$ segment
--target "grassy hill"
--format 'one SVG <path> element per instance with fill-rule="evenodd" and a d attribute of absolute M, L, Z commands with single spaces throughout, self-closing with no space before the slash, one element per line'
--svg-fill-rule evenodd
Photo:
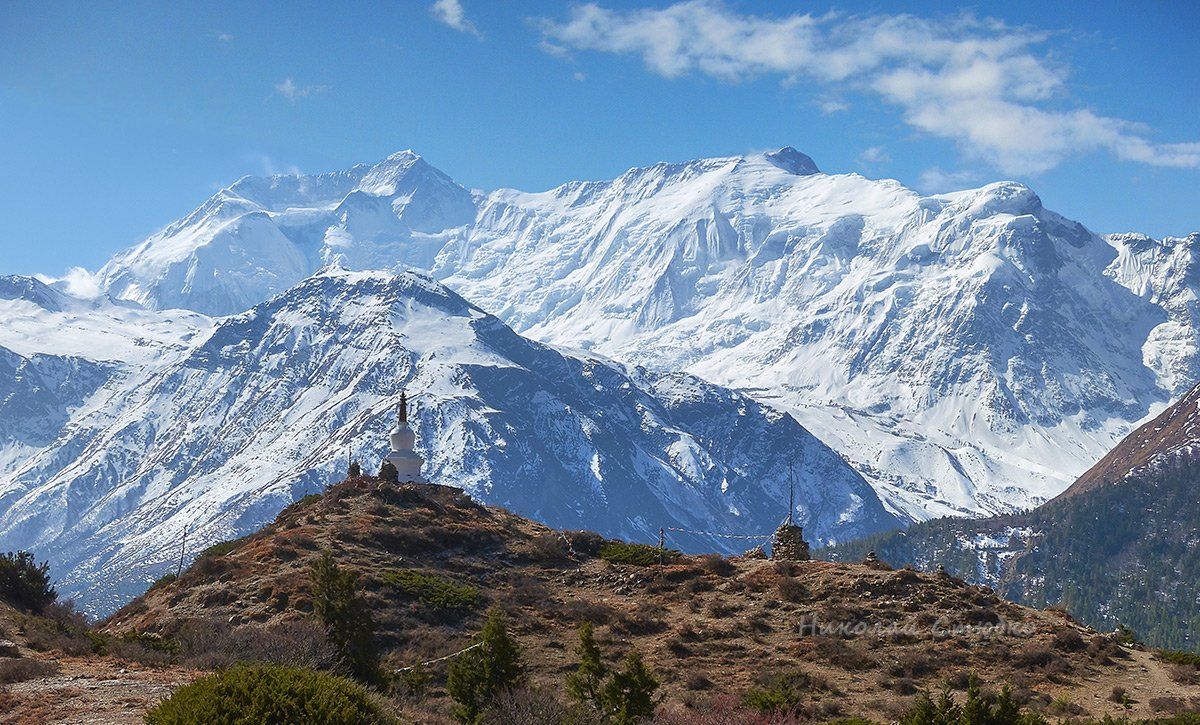
<path fill-rule="evenodd" d="M 950 576 L 857 563 L 785 562 L 672 554 L 658 567 L 656 552 L 610 542 L 588 532 L 557 532 L 500 509 L 480 506 L 456 489 L 429 485 L 392 485 L 366 477 L 350 479 L 289 507 L 265 530 L 203 554 L 179 580 L 163 582 L 112 616 L 103 626 L 110 636 L 153 637 L 180 644 L 180 660 L 219 662 L 237 641 L 291 630 L 299 640 L 312 618 L 311 563 L 328 550 L 340 566 L 356 571 L 389 663 L 399 668 L 460 651 L 479 628 L 488 606 L 504 609 L 535 684 L 550 692 L 561 692 L 564 677 L 575 668 L 576 627 L 589 620 L 606 660 L 613 664 L 636 649 L 663 682 L 664 709 L 689 712 L 773 689 L 786 691 L 802 716 L 819 722 L 854 715 L 885 722 L 898 718 L 921 689 L 962 688 L 973 674 L 993 688 L 1009 683 L 1029 706 L 1049 714 L 1124 714 L 1124 708 L 1112 700 L 1115 687 L 1133 693 L 1133 714 L 1149 715 L 1167 703 L 1185 704 L 1200 696 L 1200 687 L 1172 679 L 1170 663 L 1076 623 L 1062 611 L 1040 611 L 1006 601 L 990 590 Z M 429 686 L 420 696 L 398 694 L 397 707 L 413 722 L 444 722 L 450 706 L 442 687 L 445 663 L 428 666 Z"/>

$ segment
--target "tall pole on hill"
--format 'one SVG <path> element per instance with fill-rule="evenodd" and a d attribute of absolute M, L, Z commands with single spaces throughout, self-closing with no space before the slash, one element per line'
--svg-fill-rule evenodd
<path fill-rule="evenodd" d="M 181 576 L 186 550 L 186 539 L 188 531 L 188 527 L 186 524 L 182 535 L 180 557 L 177 569 L 176 577 L 177 579 Z"/>
<path fill-rule="evenodd" d="M 795 465 L 794 462 L 789 467 L 789 506 L 786 521 L 786 525 L 792 525 L 794 512 L 795 478 Z"/>

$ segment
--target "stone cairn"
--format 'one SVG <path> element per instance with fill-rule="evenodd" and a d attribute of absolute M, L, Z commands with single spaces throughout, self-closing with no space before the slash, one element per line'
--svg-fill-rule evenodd
<path fill-rule="evenodd" d="M 872 569 L 881 570 L 891 570 L 890 566 L 880 559 L 879 559 L 875 551 L 870 551 L 863 560 L 862 564 Z"/>
<path fill-rule="evenodd" d="M 773 538 L 771 553 L 771 559 L 779 561 L 807 561 L 811 559 L 808 543 L 803 539 L 803 528 L 789 522 L 780 526 L 776 531 Z"/>

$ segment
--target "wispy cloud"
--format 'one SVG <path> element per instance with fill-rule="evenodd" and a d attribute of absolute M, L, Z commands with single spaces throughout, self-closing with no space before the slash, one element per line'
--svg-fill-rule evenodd
<path fill-rule="evenodd" d="M 293 176 L 299 176 L 304 175 L 302 171 L 296 164 L 291 164 L 279 163 L 266 153 L 252 153 L 247 155 L 247 160 L 258 163 L 261 169 L 262 174 L 266 176 L 286 175 Z"/>
<path fill-rule="evenodd" d="M 737 12 L 718 0 L 689 0 L 659 9 L 614 10 L 595 4 L 575 6 L 566 21 L 540 20 L 543 47 L 558 53 L 584 49 L 640 57 L 650 70 L 669 79 L 696 72 L 731 81 L 771 74 L 782 76 L 785 82 L 812 81 L 831 93 L 855 92 L 873 95 L 898 108 L 906 122 L 921 131 L 956 142 L 965 151 L 1009 173 L 1038 173 L 1054 167 L 1073 155 L 1105 149 L 1123 160 L 1168 167 L 1200 167 L 1200 142 L 1158 143 L 1143 125 L 1069 104 L 1068 69 L 1043 50 L 1052 34 L 966 14 L 934 21 L 909 15 L 819 16 L 796 14 L 778 17 Z M 839 100 L 817 106 L 827 113 L 841 109 Z"/>
<path fill-rule="evenodd" d="M 44 283 L 57 285 L 63 289 L 69 294 L 86 299 L 96 298 L 102 295 L 104 291 L 99 276 L 81 267 L 73 267 L 68 269 L 62 277 L 53 277 L 41 274 L 34 276 Z"/>
<path fill-rule="evenodd" d="M 211 37 L 220 42 L 225 43 L 230 42 L 234 40 L 234 36 L 228 32 L 220 31 L 214 31 L 210 34 Z"/>
<path fill-rule="evenodd" d="M 830 115 L 847 110 L 851 107 L 848 103 L 840 99 L 830 98 L 821 99 L 817 102 L 817 106 L 822 113 L 826 115 Z"/>
<path fill-rule="evenodd" d="M 293 78 L 289 77 L 274 85 L 276 93 L 290 102 L 294 103 L 299 100 L 313 96 L 326 91 L 329 87 L 325 85 L 301 85 L 296 83 Z"/>
<path fill-rule="evenodd" d="M 858 160 L 861 165 L 866 166 L 871 166 L 888 163 L 891 159 L 884 146 L 872 146 L 863 150 L 859 156 Z"/>
<path fill-rule="evenodd" d="M 482 38 L 482 34 L 471 21 L 467 19 L 465 11 L 460 0 L 436 0 L 431 7 L 430 11 L 435 19 L 449 27 L 460 32 L 471 34 L 478 38 Z"/>

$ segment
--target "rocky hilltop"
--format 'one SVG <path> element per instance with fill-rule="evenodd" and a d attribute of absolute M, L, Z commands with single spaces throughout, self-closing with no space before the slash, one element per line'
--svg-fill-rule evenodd
<path fill-rule="evenodd" d="M 230 627 L 273 627 L 312 619 L 309 567 L 324 550 L 356 573 L 392 666 L 407 666 L 459 651 L 478 628 L 487 606 L 503 608 L 536 682 L 557 692 L 574 664 L 575 629 L 584 621 L 594 622 L 600 647 L 613 663 L 632 649 L 640 652 L 662 681 L 669 708 L 699 707 L 723 695 L 736 698 L 781 680 L 796 684 L 800 712 L 819 720 L 859 714 L 884 723 L 898 717 L 921 688 L 963 687 L 970 673 L 994 687 L 1008 682 L 1029 706 L 1052 715 L 1125 713 L 1111 697 L 1118 686 L 1132 694 L 1134 714 L 1148 714 L 1168 700 L 1185 704 L 1200 696 L 1200 687 L 1176 683 L 1153 654 L 1076 623 L 1065 612 L 1036 610 L 1006 601 L 992 591 L 944 574 L 892 569 L 877 562 L 850 564 L 668 554 L 660 567 L 655 549 L 631 547 L 586 532 L 554 530 L 501 509 L 482 506 L 454 488 L 427 485 L 395 485 L 360 476 L 289 506 L 264 530 L 207 552 L 177 580 L 160 583 L 112 616 L 104 626 L 111 635 L 152 633 L 168 639 L 199 631 L 228 632 Z M 447 707 L 437 665 L 429 665 L 433 688 L 422 704 L 406 703 L 411 720 L 439 722 Z"/>

